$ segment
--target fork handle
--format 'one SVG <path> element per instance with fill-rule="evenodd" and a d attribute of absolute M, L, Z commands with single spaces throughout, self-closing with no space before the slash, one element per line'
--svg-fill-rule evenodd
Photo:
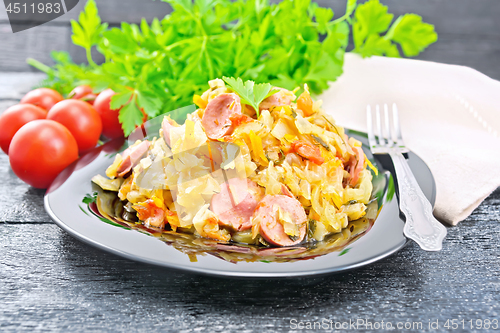
<path fill-rule="evenodd" d="M 389 152 L 395 168 L 395 172 L 398 180 L 398 184 L 400 203 L 400 209 L 404 214 L 406 218 L 404 229 L 405 236 L 415 241 L 423 249 L 427 251 L 439 251 L 442 247 L 442 242 L 447 232 L 445 227 L 438 221 L 434 217 L 432 213 L 432 206 L 425 196 L 417 182 L 406 160 L 402 154 L 398 152 Z"/>

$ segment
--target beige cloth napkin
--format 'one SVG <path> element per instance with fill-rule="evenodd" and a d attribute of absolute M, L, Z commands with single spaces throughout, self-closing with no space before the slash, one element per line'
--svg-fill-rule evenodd
<path fill-rule="evenodd" d="M 375 57 L 363 59 L 353 53 L 345 56 L 344 73 L 320 98 L 324 101 L 324 109 L 332 114 L 338 123 L 345 127 L 366 132 L 366 105 L 387 104 L 396 103 L 399 109 L 402 132 L 406 145 L 426 162 L 435 178 L 437 191 L 434 215 L 443 222 L 454 225 L 463 220 L 493 191 L 500 185 L 500 83 L 470 68 L 416 60 Z"/>

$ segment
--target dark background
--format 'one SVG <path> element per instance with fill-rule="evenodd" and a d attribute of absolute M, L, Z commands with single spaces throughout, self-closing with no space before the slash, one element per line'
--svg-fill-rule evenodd
<path fill-rule="evenodd" d="M 440 331 L 452 331 L 443 328 L 447 320 L 482 321 L 500 319 L 499 227 L 500 219 L 500 190 L 496 191 L 477 208 L 471 216 L 457 226 L 450 228 L 441 253 L 423 252 L 413 242 L 394 255 L 373 264 L 347 273 L 303 279 L 263 280 L 239 280 L 208 277 L 159 268 L 123 259 L 88 246 L 76 240 L 57 227 L 45 212 L 43 206 L 43 191 L 28 187 L 14 175 L 8 164 L 8 157 L 0 151 L 0 331 L 136 331 L 229 332 L 233 331 L 256 332 L 291 331 L 290 320 L 315 321 L 329 320 L 346 322 L 364 319 L 372 322 L 423 322 L 424 332 L 429 332 L 428 323 L 439 320 Z M 500 78 L 500 0 L 392 0 L 384 2 L 394 14 L 413 12 L 423 16 L 424 21 L 434 24 L 440 39 L 421 55 L 420 59 L 470 66 L 496 79 Z M 76 18 L 84 2 L 67 14 L 42 26 L 12 34 L 4 9 L 0 7 L 0 111 L 17 102 L 24 92 L 41 78 L 33 73 L 21 73 L 31 70 L 25 62 L 27 56 L 50 64 L 50 50 L 69 50 L 76 61 L 84 61 L 84 50 L 71 44 L 69 19 Z M 144 0 L 98 0 L 97 5 L 104 21 L 117 24 L 121 21 L 138 22 L 142 16 L 149 21 L 156 16 L 160 17 L 169 12 L 168 4 Z M 331 5 L 337 13 L 345 11 L 343 1 L 318 1 L 323 5 Z M 453 332 L 468 331 L 461 327 Z"/>

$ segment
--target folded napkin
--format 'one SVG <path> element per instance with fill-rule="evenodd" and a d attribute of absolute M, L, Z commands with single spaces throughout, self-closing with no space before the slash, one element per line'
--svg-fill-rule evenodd
<path fill-rule="evenodd" d="M 366 132 L 366 105 L 386 104 L 396 103 L 399 109 L 402 134 L 407 147 L 421 157 L 429 167 L 436 181 L 436 199 L 434 215 L 443 222 L 454 225 L 463 220 L 493 191 L 500 185 L 500 83 L 470 68 L 416 60 L 375 57 L 364 59 L 354 54 L 347 54 L 345 58 L 344 73 L 321 97 L 324 109 L 333 115 L 338 124 L 352 129 Z"/>

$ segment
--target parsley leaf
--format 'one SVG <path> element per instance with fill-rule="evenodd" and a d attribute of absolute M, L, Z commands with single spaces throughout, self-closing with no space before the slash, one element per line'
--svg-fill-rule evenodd
<path fill-rule="evenodd" d="M 146 114 L 151 118 L 152 118 L 158 115 L 160 110 L 161 110 L 162 103 L 160 99 L 153 93 L 148 91 L 137 91 L 137 103 L 143 107 Z"/>
<path fill-rule="evenodd" d="M 434 26 L 430 24 L 422 22 L 422 18 L 418 15 L 414 14 L 406 14 L 399 17 L 397 21 L 393 25 L 388 33 L 392 40 L 400 44 L 405 56 L 416 56 L 421 52 L 429 45 L 437 41 L 437 35 L 434 30 Z"/>
<path fill-rule="evenodd" d="M 236 78 L 223 77 L 223 80 L 228 84 L 230 89 L 237 93 L 240 97 L 243 104 L 246 104 L 254 108 L 257 114 L 257 117 L 259 117 L 259 106 L 262 101 L 268 97 L 280 91 L 278 89 L 273 89 L 272 85 L 268 83 L 256 84 L 252 81 L 249 80 L 245 82 L 240 78 L 234 79 Z"/>
<path fill-rule="evenodd" d="M 353 13 L 356 8 L 357 4 L 357 0 L 349 0 L 347 1 L 346 10 L 346 14 L 344 15 L 348 16 L 349 21 L 350 23 L 350 17 L 352 13 Z"/>
<path fill-rule="evenodd" d="M 334 14 L 333 10 L 329 8 L 325 8 L 319 7 L 315 9 L 315 15 L 316 21 L 318 24 L 318 29 L 320 33 L 326 33 L 328 25 L 328 22 L 333 18 Z"/>
<path fill-rule="evenodd" d="M 378 0 L 370 0 L 365 3 L 358 6 L 354 14 L 353 33 L 353 37 L 355 49 L 358 53 L 363 53 L 365 46 L 364 44 L 370 36 L 377 36 L 388 29 L 393 19 L 393 14 L 388 13 L 387 6 L 382 5 Z"/>
<path fill-rule="evenodd" d="M 125 92 L 118 93 L 112 96 L 111 99 L 110 104 L 110 108 L 114 110 L 120 108 L 125 105 L 131 100 L 133 92 L 131 91 L 123 91 Z"/>
<path fill-rule="evenodd" d="M 101 24 L 101 20 L 99 16 L 96 4 L 94 0 L 88 0 L 83 11 L 79 14 L 79 21 L 71 20 L 72 32 L 72 40 L 75 45 L 78 45 L 86 49 L 87 57 L 89 64 L 95 65 L 90 53 L 92 46 L 97 45 L 101 35 L 107 28 L 107 23 Z"/>
<path fill-rule="evenodd" d="M 355 47 L 354 51 L 360 54 L 364 57 L 375 55 L 384 55 L 392 57 L 399 57 L 400 53 L 397 46 L 398 43 L 406 56 L 416 56 L 428 46 L 437 40 L 437 35 L 434 30 L 434 26 L 430 24 L 422 22 L 422 18 L 415 14 L 406 14 L 400 17 L 391 25 L 394 15 L 389 13 L 386 6 L 382 5 L 378 0 L 371 0 L 358 6 L 355 12 L 353 26 L 353 38 Z M 382 32 L 387 34 L 382 36 Z"/>
<path fill-rule="evenodd" d="M 359 52 L 363 57 L 368 57 L 373 55 L 395 57 L 399 57 L 400 55 L 397 46 L 387 39 L 376 35 L 370 35 L 366 40 L 363 46 Z"/>
<path fill-rule="evenodd" d="M 131 101 L 126 104 L 120 111 L 119 116 L 119 121 L 122 125 L 125 135 L 129 135 L 136 127 L 141 125 L 143 120 L 143 116 L 144 116 L 138 107 L 136 103 L 136 96 L 134 95 Z"/>

